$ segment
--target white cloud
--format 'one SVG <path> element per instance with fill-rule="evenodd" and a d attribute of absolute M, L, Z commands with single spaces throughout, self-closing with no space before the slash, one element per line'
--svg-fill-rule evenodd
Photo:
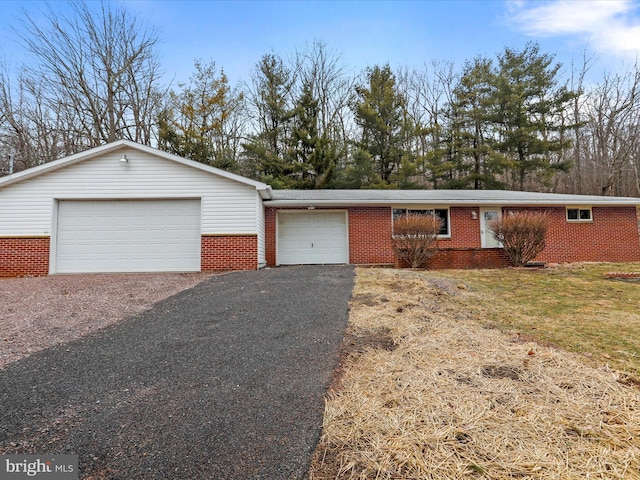
<path fill-rule="evenodd" d="M 538 37 L 573 36 L 588 43 L 592 47 L 604 53 L 619 55 L 640 53 L 640 19 L 637 14 L 638 3 L 631 0 L 555 0 L 546 2 L 514 1 L 508 4 L 508 16 L 518 29 L 531 36 Z"/>

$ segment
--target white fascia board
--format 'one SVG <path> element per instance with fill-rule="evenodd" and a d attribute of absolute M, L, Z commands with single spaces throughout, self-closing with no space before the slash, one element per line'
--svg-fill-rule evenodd
<path fill-rule="evenodd" d="M 437 200 L 433 199 L 417 200 L 358 200 L 354 201 L 346 200 L 342 201 L 338 200 L 268 200 L 263 203 L 268 207 L 324 207 L 391 206 L 395 207 L 425 205 L 454 206 L 553 206 L 579 205 L 600 206 L 640 206 L 640 199 L 607 197 L 602 198 L 607 200 L 597 200 L 591 199 L 577 200 L 573 198 L 565 200 L 556 200 L 552 201 L 546 200 L 485 199 L 471 200 L 450 200 L 445 199 Z"/>

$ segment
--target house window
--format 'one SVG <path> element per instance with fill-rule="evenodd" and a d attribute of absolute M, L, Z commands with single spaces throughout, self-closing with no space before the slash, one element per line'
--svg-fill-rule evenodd
<path fill-rule="evenodd" d="M 592 222 L 592 212 L 591 207 L 567 207 L 566 212 L 566 217 L 568 222 Z"/>
<path fill-rule="evenodd" d="M 442 209 L 413 209 L 393 208 L 393 220 L 399 216 L 407 214 L 430 215 L 434 215 L 438 217 L 442 220 L 441 228 L 438 237 L 450 237 L 449 224 L 449 209 L 446 208 Z"/>

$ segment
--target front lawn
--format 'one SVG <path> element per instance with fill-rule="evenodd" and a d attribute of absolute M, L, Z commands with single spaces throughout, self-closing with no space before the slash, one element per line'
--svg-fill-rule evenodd
<path fill-rule="evenodd" d="M 640 283 L 605 279 L 604 274 L 611 271 L 640 271 L 640 265 L 577 264 L 536 271 L 524 270 L 420 271 L 383 269 L 358 269 L 345 341 L 342 368 L 337 372 L 326 405 L 322 437 L 310 473 L 310 479 L 397 479 L 520 478 L 551 479 L 588 478 L 611 479 L 640 478 Z"/>
<path fill-rule="evenodd" d="M 543 270 L 486 270 L 443 272 L 429 272 L 429 274 L 459 280 L 469 284 L 473 293 L 470 298 L 478 310 L 486 309 L 486 317 L 479 319 L 485 324 L 494 324 L 509 332 L 516 331 L 522 335 L 549 342 L 568 350 L 585 356 L 595 366 L 606 364 L 640 378 L 640 280 L 626 281 L 605 278 L 605 274 L 612 272 L 640 272 L 640 264 L 571 264 Z"/>

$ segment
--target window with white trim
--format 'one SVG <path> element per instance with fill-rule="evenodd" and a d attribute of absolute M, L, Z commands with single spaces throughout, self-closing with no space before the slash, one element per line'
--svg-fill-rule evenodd
<path fill-rule="evenodd" d="M 591 207 L 584 207 L 566 207 L 566 218 L 568 222 L 592 222 L 592 211 Z"/>
<path fill-rule="evenodd" d="M 413 209 L 397 208 L 393 208 L 393 218 L 394 220 L 399 216 L 407 214 L 430 215 L 434 215 L 438 217 L 442 220 L 441 228 L 438 237 L 450 237 L 449 223 L 449 209 L 445 208 L 441 209 L 437 208 Z"/>

